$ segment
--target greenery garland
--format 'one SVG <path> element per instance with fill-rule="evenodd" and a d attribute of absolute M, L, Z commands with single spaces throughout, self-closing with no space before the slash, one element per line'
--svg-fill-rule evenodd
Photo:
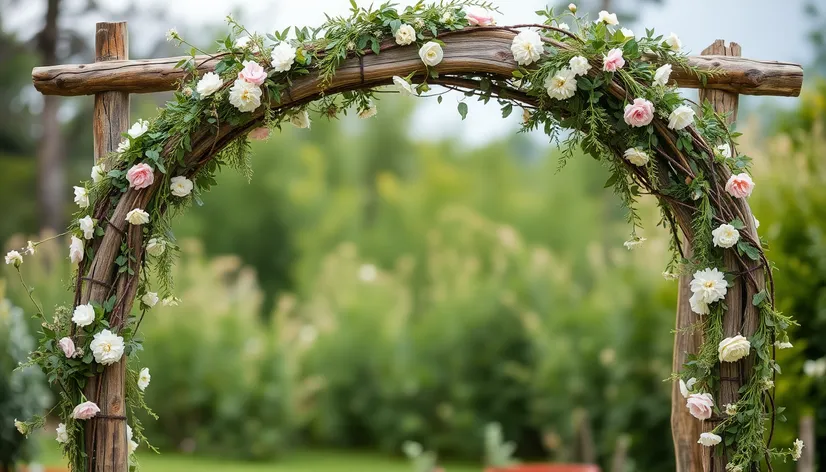
<path fill-rule="evenodd" d="M 75 277 L 78 303 L 83 277 L 100 246 L 106 225 L 140 227 L 143 244 L 135 248 L 123 240 L 115 263 L 118 276 L 137 283 L 138 311 L 110 325 L 116 306 L 132 306 L 113 293 L 105 301 L 60 308 L 49 318 L 32 297 L 42 327 L 40 340 L 27 365 L 38 365 L 59 390 L 57 438 L 74 471 L 85 470 L 84 428 L 100 409 L 83 394 L 88 379 L 125 356 L 130 359 L 126 392 L 130 464 L 136 466 L 132 451 L 146 441 L 135 412 L 148 409 L 142 395 L 151 378 L 137 363 L 140 321 L 156 303 L 178 304 L 170 274 L 178 250 L 171 226 L 172 219 L 216 183 L 214 176 L 222 166 L 233 166 L 249 177 L 249 139 L 263 139 L 287 121 L 299 128 L 310 128 L 309 111 L 332 118 L 354 107 L 362 119 L 376 115 L 375 89 L 324 94 L 312 103 L 280 107 L 295 78 L 316 73 L 327 87 L 345 59 L 403 46 L 417 46 L 425 71 L 393 78 L 394 89 L 405 95 L 422 95 L 434 84 L 461 91 L 486 103 L 495 98 L 506 118 L 516 106 L 523 108 L 523 131 L 541 129 L 562 148 L 561 166 L 581 148 L 611 170 L 610 186 L 627 209 L 632 236 L 624 245 L 631 250 L 646 240 L 635 233 L 641 222 L 633 206 L 641 194 L 655 195 L 660 205 L 663 226 L 672 231 L 672 258 L 663 274 L 668 280 L 691 274 L 691 309 L 702 317 L 690 330 L 703 330 L 703 345 L 674 376 L 693 416 L 712 423 L 697 441 L 727 456 L 727 471 L 746 471 L 777 457 L 799 459 L 803 445 L 799 440 L 788 449 L 771 449 L 768 427 L 783 410 L 773 406 L 773 378 L 781 370 L 774 360 L 774 349 L 790 347 L 786 330 L 794 321 L 775 310 L 771 269 L 744 200 L 755 187 L 747 173 L 749 158 L 736 152 L 736 137 L 706 103 L 697 114 L 669 81 L 672 66 L 690 70 L 677 35 L 659 36 L 649 29 L 643 37 L 619 26 L 616 16 L 603 11 L 594 22 L 577 13 L 573 3 L 566 12 L 538 11 L 542 24 L 496 27 L 493 4 L 475 0 L 451 0 L 429 5 L 419 2 L 400 11 L 389 3 L 365 10 L 352 2 L 351 16 L 330 18 L 320 28 L 291 28 L 264 36 L 250 32 L 229 16 L 230 34 L 218 41 L 215 71 L 199 76 L 196 53 L 204 53 L 170 29 L 167 39 L 191 47 L 190 57 L 177 64 L 187 73 L 174 97 L 153 121 L 140 120 L 129 129 L 117 150 L 92 169 L 91 180 L 73 189 L 79 209 L 68 232 L 71 236 L 70 258 L 78 267 Z M 444 52 L 446 35 L 471 32 L 479 28 L 496 28 L 516 33 L 511 49 L 518 67 L 510 78 L 483 74 L 439 75 L 438 67 Z M 749 337 L 724 335 L 725 294 L 737 277 L 752 290 L 758 323 Z M 236 136 L 224 147 L 214 145 L 207 160 L 188 162 L 196 132 L 228 125 L 251 132 Z M 735 404 L 718 405 L 722 365 L 737 362 L 752 368 Z M 128 191 L 143 191 L 151 197 L 126 215 L 126 222 L 109 222 L 114 207 Z M 42 241 L 6 255 L 6 263 L 20 268 L 24 255 L 33 255 Z M 16 424 L 23 435 L 44 424 L 44 416 Z M 684 257 L 679 231 L 691 236 L 693 255 Z M 457 107 L 463 120 L 468 108 L 464 99 Z M 692 70 L 703 81 L 709 73 Z M 252 116 L 263 105 L 263 117 Z"/>

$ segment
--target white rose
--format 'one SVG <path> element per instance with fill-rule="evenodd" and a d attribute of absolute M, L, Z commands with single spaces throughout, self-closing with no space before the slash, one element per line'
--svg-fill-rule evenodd
<path fill-rule="evenodd" d="M 720 436 L 713 433 L 707 433 L 702 433 L 699 438 L 698 443 L 704 446 L 709 447 L 716 445 L 720 443 L 722 439 Z"/>
<path fill-rule="evenodd" d="M 124 350 L 124 345 L 123 338 L 113 333 L 109 329 L 105 329 L 94 335 L 89 347 L 93 353 L 95 361 L 99 364 L 104 365 L 109 365 L 118 362 L 122 357 Z"/>
<path fill-rule="evenodd" d="M 681 105 L 670 113 L 668 126 L 670 129 L 679 130 L 683 129 L 693 123 L 695 112 L 690 106 Z"/>
<path fill-rule="evenodd" d="M 692 377 L 687 382 L 682 379 L 679 380 L 680 391 L 683 397 L 686 398 L 690 395 L 694 385 L 696 384 L 697 380 L 696 378 Z"/>
<path fill-rule="evenodd" d="M 731 147 L 729 143 L 725 143 L 718 145 L 716 148 L 723 157 L 727 159 L 732 157 L 732 152 Z"/>
<path fill-rule="evenodd" d="M 709 314 L 710 312 L 709 308 L 707 303 L 703 301 L 701 295 L 698 293 L 694 293 L 689 300 L 691 310 L 695 313 L 702 315 Z"/>
<path fill-rule="evenodd" d="M 627 28 L 621 28 L 620 32 L 624 37 L 627 40 L 635 37 L 635 35 L 633 31 Z"/>
<path fill-rule="evenodd" d="M 139 208 L 135 208 L 127 213 L 125 220 L 131 224 L 136 225 L 141 225 L 145 224 L 149 222 L 149 214 L 145 211 Z"/>
<path fill-rule="evenodd" d="M 79 227 L 83 234 L 84 239 L 92 239 L 94 232 L 94 220 L 88 215 L 78 220 Z"/>
<path fill-rule="evenodd" d="M 155 306 L 159 300 L 158 294 L 155 292 L 146 292 L 141 298 L 141 302 L 150 308 Z"/>
<path fill-rule="evenodd" d="M 377 109 L 376 105 L 370 102 L 367 108 L 360 110 L 358 114 L 359 118 L 363 119 L 367 119 L 372 117 L 377 114 Z"/>
<path fill-rule="evenodd" d="M 236 48 L 243 49 L 250 45 L 252 38 L 251 36 L 244 36 L 236 39 L 234 46 Z M 259 48 L 257 44 L 253 43 L 250 47 L 250 51 L 255 53 L 259 52 Z"/>
<path fill-rule="evenodd" d="M 127 134 L 133 139 L 137 139 L 148 131 L 149 127 L 149 121 L 139 119 L 128 129 Z"/>
<path fill-rule="evenodd" d="M 729 416 L 734 416 L 737 412 L 737 406 L 738 405 L 729 403 L 725 405 L 724 404 L 724 409 L 725 413 Z"/>
<path fill-rule="evenodd" d="M 129 150 L 130 146 L 130 141 L 127 139 L 123 139 L 118 145 L 116 149 L 116 152 L 121 154 Z"/>
<path fill-rule="evenodd" d="M 726 294 L 728 285 L 724 277 L 724 273 L 719 271 L 715 267 L 714 269 L 706 268 L 706 269 L 695 272 L 692 280 L 690 284 L 690 288 L 693 293 L 698 295 L 698 301 L 705 303 L 712 303 L 723 299 Z"/>
<path fill-rule="evenodd" d="M 635 249 L 643 244 L 647 239 L 643 237 L 636 237 L 623 243 L 624 247 L 630 251 Z"/>
<path fill-rule="evenodd" d="M 511 50 L 515 60 L 520 65 L 528 65 L 538 60 L 543 52 L 543 44 L 542 39 L 538 32 L 531 30 L 525 30 L 516 35 L 512 41 Z"/>
<path fill-rule="evenodd" d="M 93 323 L 95 319 L 95 312 L 94 307 L 90 304 L 83 305 L 76 306 L 71 320 L 79 327 L 84 327 L 89 325 Z"/>
<path fill-rule="evenodd" d="M 273 49 L 271 56 L 273 69 L 278 72 L 284 72 L 289 71 L 296 58 L 296 49 L 286 42 L 282 42 Z"/>
<path fill-rule="evenodd" d="M 245 80 L 237 79 L 230 89 L 229 96 L 229 102 L 241 112 L 251 112 L 258 108 L 261 104 L 260 100 L 262 93 L 260 87 Z"/>
<path fill-rule="evenodd" d="M 569 67 L 572 72 L 577 76 L 584 75 L 590 70 L 591 66 L 587 58 L 580 56 L 576 56 L 571 58 L 569 62 Z"/>
<path fill-rule="evenodd" d="M 570 10 L 573 14 L 574 13 L 577 11 L 577 7 L 574 3 L 570 3 L 568 6 L 569 12 Z"/>
<path fill-rule="evenodd" d="M 419 50 L 419 57 L 425 65 L 432 67 L 437 65 L 443 60 L 443 50 L 440 44 L 433 41 L 429 41 L 422 46 Z"/>
<path fill-rule="evenodd" d="M 18 267 L 22 264 L 23 260 L 22 256 L 19 252 L 15 250 L 11 250 L 6 254 L 5 259 L 5 263 L 8 265 L 15 265 L 13 266 Z"/>
<path fill-rule="evenodd" d="M 162 239 L 155 238 L 151 238 L 147 243 L 146 248 L 146 252 L 150 255 L 155 256 L 159 256 L 164 252 L 166 245 L 166 241 Z"/>
<path fill-rule="evenodd" d="M 777 340 L 774 344 L 777 349 L 789 349 L 793 347 L 793 344 L 787 341 L 782 342 Z"/>
<path fill-rule="evenodd" d="M 140 372 L 137 384 L 141 391 L 143 391 L 150 385 L 151 376 L 148 368 L 143 368 Z"/>
<path fill-rule="evenodd" d="M 395 40 L 397 44 L 402 45 L 408 45 L 414 42 L 416 38 L 416 31 L 411 25 L 407 24 L 402 24 L 397 31 L 395 35 Z"/>
<path fill-rule="evenodd" d="M 139 444 L 133 440 L 129 439 L 131 440 L 128 440 L 128 454 L 133 454 L 136 450 L 138 448 Z"/>
<path fill-rule="evenodd" d="M 604 23 L 608 25 L 617 25 L 618 23 L 617 15 L 613 13 L 610 14 L 604 10 L 599 12 L 598 19 L 594 23 L 600 23 L 600 22 Z"/>
<path fill-rule="evenodd" d="M 678 36 L 675 33 L 671 32 L 668 38 L 664 39 L 666 44 L 671 50 L 675 51 L 679 51 L 682 47 L 682 43 Z"/>
<path fill-rule="evenodd" d="M 84 256 L 84 245 L 82 240 L 74 236 L 71 236 L 71 241 L 69 249 L 70 260 L 74 265 L 82 261 Z"/>
<path fill-rule="evenodd" d="M 97 164 L 92 167 L 91 172 L 91 178 L 94 183 L 98 183 L 103 180 L 106 174 L 104 168 L 104 164 Z"/>
<path fill-rule="evenodd" d="M 750 350 L 750 343 L 746 338 L 741 335 L 736 336 L 727 338 L 719 342 L 718 351 L 720 362 L 735 362 L 747 356 Z"/>
<path fill-rule="evenodd" d="M 639 166 L 643 166 L 648 163 L 650 158 L 648 154 L 644 151 L 640 149 L 636 148 L 629 148 L 623 154 L 624 158 L 634 165 Z"/>
<path fill-rule="evenodd" d="M 197 83 L 196 90 L 200 97 L 203 98 L 208 96 L 220 90 L 223 85 L 223 82 L 219 75 L 213 72 L 206 72 Z"/>
<path fill-rule="evenodd" d="M 189 179 L 183 176 L 177 176 L 170 179 L 170 187 L 172 195 L 179 197 L 185 197 L 189 195 L 193 189 L 193 182 Z"/>
<path fill-rule="evenodd" d="M 56 429 L 56 441 L 62 444 L 68 442 L 69 436 L 64 423 L 60 423 Z"/>
<path fill-rule="evenodd" d="M 662 86 L 666 86 L 670 78 L 672 72 L 672 68 L 671 64 L 665 64 L 657 69 L 656 69 L 654 77 L 654 84 Z"/>
<path fill-rule="evenodd" d="M 564 22 L 560 22 L 557 24 L 557 28 L 562 29 L 560 30 L 568 31 L 570 30 L 570 26 L 566 23 Z"/>
<path fill-rule="evenodd" d="M 175 307 L 179 305 L 180 303 L 180 299 L 176 297 L 172 296 L 171 296 L 164 298 L 161 302 L 163 306 L 168 306 Z"/>
<path fill-rule="evenodd" d="M 737 244 L 740 236 L 738 230 L 733 226 L 729 224 L 722 224 L 712 231 L 714 247 L 730 248 Z"/>
<path fill-rule="evenodd" d="M 291 116 L 290 121 L 296 128 L 303 129 L 309 129 L 311 125 L 310 117 L 306 110 L 303 110 L 296 113 Z"/>
<path fill-rule="evenodd" d="M 547 76 L 543 84 L 549 96 L 554 99 L 561 100 L 565 100 L 572 97 L 575 93 L 577 89 L 577 82 L 575 78 L 575 74 L 569 69 L 565 68 L 558 71 L 554 74 Z"/>
<path fill-rule="evenodd" d="M 395 75 L 392 79 L 395 86 L 400 95 L 407 96 L 411 96 L 415 94 L 413 87 L 410 83 L 401 77 Z"/>
<path fill-rule="evenodd" d="M 81 208 L 86 208 L 90 205 L 89 199 L 88 192 L 85 187 L 74 186 L 74 202 Z"/>

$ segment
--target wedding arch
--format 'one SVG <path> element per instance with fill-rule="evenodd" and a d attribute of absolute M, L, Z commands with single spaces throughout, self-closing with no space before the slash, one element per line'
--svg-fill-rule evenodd
<path fill-rule="evenodd" d="M 135 447 L 146 440 L 134 411 L 146 407 L 142 393 L 149 383 L 149 373 L 126 362 L 141 347 L 135 336 L 141 321 L 156 303 L 176 303 L 168 275 L 176 249 L 170 229 L 172 218 L 214 183 L 214 174 L 224 165 L 247 168 L 248 139 L 265 136 L 285 123 L 309 128 L 309 110 L 332 117 L 353 107 L 364 119 L 374 115 L 373 89 L 390 85 L 403 94 L 422 95 L 434 85 L 465 92 L 466 97 L 499 104 L 504 117 L 521 107 L 525 129 L 540 129 L 562 145 L 566 160 L 578 146 L 605 164 L 613 174 L 608 183 L 628 210 L 633 234 L 626 246 L 640 245 L 634 202 L 643 193 L 656 197 L 672 237 L 673 258 L 663 276 L 680 280 L 673 367 L 672 424 L 678 471 L 749 471 L 779 456 L 799 457 L 802 443 L 771 448 L 776 408 L 773 398 L 774 350 L 789 344 L 786 329 L 793 321 L 775 310 L 772 273 L 746 199 L 756 185 L 747 174 L 749 159 L 737 152 L 736 137 L 727 127 L 736 119 L 738 94 L 798 96 L 804 76 L 800 65 L 740 58 L 740 46 L 717 41 L 700 56 L 685 56 L 678 36 L 638 35 L 619 25 L 615 15 L 602 11 L 594 21 L 578 13 L 573 3 L 563 12 L 541 11 L 541 23 L 497 27 L 494 6 L 481 0 L 452 0 L 430 5 L 421 2 L 399 11 L 389 4 L 364 10 L 353 3 L 350 16 L 330 18 L 319 29 L 295 28 L 266 35 L 254 34 L 229 17 L 231 33 L 219 41 L 218 52 L 208 54 L 193 47 L 186 57 L 128 61 L 127 23 L 98 23 L 95 64 L 38 67 L 33 70 L 34 85 L 43 95 L 94 95 L 94 164 L 90 180 L 74 188 L 78 210 L 70 227 L 70 258 L 77 266 L 73 304 L 48 317 L 38 308 L 45 336 L 28 362 L 39 365 L 60 389 L 58 438 L 74 471 L 127 471 Z M 175 90 L 175 95 L 156 119 L 129 124 L 129 94 Z M 5 261 L 18 269 L 39 243 L 8 254 Z M 701 103 L 693 108 L 676 89 L 700 88 Z M 24 435 L 44 423 L 43 417 L 16 424 Z M 170 30 L 168 40 L 188 45 L 176 31 Z M 457 109 L 463 118 L 468 108 L 463 100 Z"/>

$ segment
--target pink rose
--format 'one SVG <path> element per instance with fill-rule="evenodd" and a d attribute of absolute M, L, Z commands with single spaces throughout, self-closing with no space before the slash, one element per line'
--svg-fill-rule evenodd
<path fill-rule="evenodd" d="M 725 189 L 729 194 L 736 198 L 744 198 L 750 196 L 754 188 L 755 184 L 749 175 L 745 173 L 741 173 L 736 175 L 732 175 L 726 184 Z"/>
<path fill-rule="evenodd" d="M 253 140 L 258 140 L 256 141 L 264 140 L 268 138 L 270 134 L 270 130 L 266 127 L 259 127 L 249 132 L 248 137 Z"/>
<path fill-rule="evenodd" d="M 624 119 L 627 124 L 634 127 L 641 127 L 650 124 L 654 115 L 654 105 L 648 100 L 640 98 L 635 98 L 633 103 L 625 106 Z"/>
<path fill-rule="evenodd" d="M 72 358 L 75 354 L 75 347 L 74 343 L 72 339 L 68 337 L 63 337 L 58 341 L 58 345 L 64 353 L 67 358 Z"/>
<path fill-rule="evenodd" d="M 710 418 L 712 414 L 714 403 L 712 395 L 709 393 L 695 393 L 688 396 L 687 402 L 686 406 L 687 406 L 691 415 L 698 419 L 703 420 Z"/>
<path fill-rule="evenodd" d="M 94 417 L 100 410 L 98 406 L 94 402 L 88 401 L 76 406 L 73 411 L 72 417 L 79 420 L 86 420 Z"/>
<path fill-rule="evenodd" d="M 477 6 L 473 6 L 467 10 L 466 17 L 470 25 L 483 26 L 490 26 L 496 24 L 493 18 L 493 14 L 490 10 Z"/>
<path fill-rule="evenodd" d="M 127 171 L 126 177 L 131 187 L 135 189 L 142 189 L 148 187 L 154 183 L 154 174 L 152 168 L 147 164 L 141 163 L 135 165 Z"/>
<path fill-rule="evenodd" d="M 603 61 L 604 65 L 603 70 L 609 72 L 613 72 L 617 70 L 622 68 L 625 64 L 625 59 L 624 61 L 622 50 L 617 48 L 615 48 L 610 50 L 605 56 Z"/>
<path fill-rule="evenodd" d="M 244 69 L 238 73 L 238 78 L 251 84 L 258 85 L 263 84 L 267 77 L 267 74 L 261 65 L 253 61 L 243 61 Z"/>

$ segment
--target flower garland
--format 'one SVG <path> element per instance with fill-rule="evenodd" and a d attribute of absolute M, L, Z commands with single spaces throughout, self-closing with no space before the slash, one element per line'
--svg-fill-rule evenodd
<path fill-rule="evenodd" d="M 148 370 L 134 367 L 141 344 L 136 336 L 143 316 L 157 304 L 177 305 L 170 270 L 178 250 L 171 228 L 172 219 L 212 186 L 220 166 L 231 165 L 249 176 L 249 139 L 265 139 L 287 121 L 299 129 L 311 127 L 309 110 L 331 118 L 352 108 L 364 119 L 377 115 L 375 89 L 364 85 L 320 95 L 312 103 L 293 102 L 289 95 L 294 80 L 315 73 L 327 88 L 344 61 L 396 47 L 416 47 L 423 67 L 405 76 L 392 76 L 392 87 L 402 95 L 423 95 L 434 83 L 486 102 L 495 98 L 506 118 L 517 106 L 523 109 L 523 131 L 541 129 L 562 147 L 561 166 L 580 148 L 608 167 L 612 175 L 608 182 L 627 209 L 632 238 L 624 244 L 630 250 L 646 241 L 636 233 L 640 220 L 633 206 L 642 193 L 656 196 L 663 216 L 662 224 L 672 232 L 672 259 L 663 275 L 669 280 L 692 274 L 690 307 L 701 319 L 688 329 L 703 331 L 703 344 L 675 377 L 692 416 L 709 423 L 697 442 L 726 456 L 726 471 L 749 471 L 762 459 L 800 456 L 803 445 L 798 439 L 789 449 L 772 449 L 764 441 L 767 423 L 774 423 L 773 378 L 780 370 L 774 359 L 774 349 L 790 347 L 786 330 L 794 321 L 775 310 L 770 266 L 744 201 L 756 187 L 747 173 L 749 157 L 736 153 L 736 137 L 706 103 L 697 111 L 680 96 L 670 79 L 673 66 L 692 71 L 703 79 L 706 74 L 688 66 L 678 36 L 662 37 L 647 29 L 644 37 L 619 26 L 616 15 L 603 11 L 591 22 L 572 4 L 560 14 L 549 9 L 539 12 L 542 24 L 496 27 L 494 6 L 480 0 L 453 0 L 431 5 L 419 3 L 399 11 L 387 2 L 372 10 L 353 6 L 349 18 L 333 17 L 318 29 L 295 28 L 264 35 L 251 32 L 228 16 L 232 33 L 219 41 L 215 70 L 199 75 L 195 49 L 177 65 L 187 73 L 174 97 L 153 121 L 139 120 L 128 130 L 116 151 L 92 168 L 91 180 L 73 188 L 78 209 L 70 229 L 69 259 L 76 265 L 76 306 L 58 309 L 48 321 L 38 303 L 32 299 L 43 322 L 40 344 L 28 363 L 39 365 L 61 392 L 57 408 L 62 421 L 56 435 L 74 471 L 85 470 L 83 430 L 101 409 L 83 393 L 88 379 L 125 357 L 130 358 L 126 394 L 130 422 L 127 431 L 130 456 L 145 439 L 134 411 L 144 407 L 143 392 L 151 382 Z M 516 66 L 510 78 L 483 74 L 439 74 L 447 45 L 442 39 L 452 34 L 467 34 L 484 29 L 496 29 L 514 33 L 510 49 Z M 737 278 L 748 288 L 758 324 L 746 332 L 725 337 L 724 316 L 741 308 L 726 306 L 725 297 Z M 718 406 L 724 368 L 746 362 L 750 372 L 734 403 Z M 113 268 L 117 280 L 101 300 L 79 303 L 94 272 Z M 38 242 L 6 255 L 5 262 L 20 270 L 24 255 L 33 255 Z M 690 237 L 694 255 L 684 258 L 679 232 Z M 119 245 L 110 265 L 105 257 L 105 241 Z M 42 416 L 20 426 L 26 433 L 43 424 Z M 173 28 L 166 38 L 189 46 Z M 463 119 L 468 109 L 464 98 L 457 106 Z M 131 313 L 132 298 L 138 301 L 137 313 Z"/>

